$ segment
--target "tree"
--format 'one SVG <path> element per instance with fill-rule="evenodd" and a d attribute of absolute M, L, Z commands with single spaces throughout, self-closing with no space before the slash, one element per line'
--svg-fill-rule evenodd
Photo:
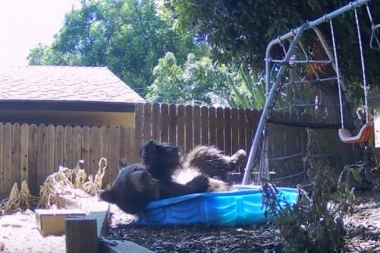
<path fill-rule="evenodd" d="M 213 59 L 218 62 L 238 66 L 243 63 L 246 68 L 261 71 L 263 67 L 266 47 L 271 40 L 310 20 L 318 18 L 330 11 L 345 5 L 348 1 L 336 0 L 324 0 L 294 1 L 272 0 L 263 1 L 253 0 L 210 0 L 206 1 L 198 0 L 183 1 L 179 0 L 165 0 L 165 7 L 172 17 L 177 20 L 175 24 L 178 29 L 190 29 L 199 41 L 205 41 L 211 45 Z M 360 62 L 359 54 L 353 54 L 353 50 L 358 52 L 356 31 L 354 15 L 350 12 L 334 20 L 336 27 L 336 37 L 340 39 L 341 45 L 339 49 L 343 70 L 348 77 L 352 77 L 352 80 L 361 80 L 360 68 L 357 67 Z M 365 56 L 368 62 L 368 69 L 370 82 L 376 82 L 380 80 L 378 54 L 374 51 L 367 50 Z M 362 36 L 364 45 L 369 45 L 370 28 L 365 8 L 358 9 L 361 18 Z M 380 18 L 380 5 L 375 5 L 372 0 L 371 5 L 374 16 Z M 330 38 L 329 26 L 320 26 L 326 38 Z M 315 48 L 310 48 L 312 53 Z M 351 61 L 349 57 L 355 57 Z"/>
<path fill-rule="evenodd" d="M 222 69 L 214 66 L 211 59 L 206 56 L 202 56 L 198 57 L 193 54 L 189 54 L 186 62 L 182 65 L 177 63 L 174 53 L 168 52 L 165 57 L 159 60 L 159 64 L 155 67 L 153 73 L 155 80 L 148 90 L 147 98 L 153 101 L 159 102 L 174 103 L 196 102 L 199 103 L 213 104 L 217 103 L 216 99 L 222 95 L 222 91 L 226 88 L 225 83 L 226 79 Z"/>
<path fill-rule="evenodd" d="M 163 19 L 158 15 L 154 0 L 106 0 L 102 1 L 92 0 L 83 0 L 81 8 L 77 10 L 73 10 L 66 15 L 63 26 L 52 45 L 46 46 L 40 45 L 30 51 L 28 58 L 30 64 L 59 65 L 106 66 L 124 81 L 141 93 L 145 93 L 145 88 L 153 82 L 153 69 L 158 63 L 158 59 L 164 56 L 166 52 L 170 51 L 176 54 L 178 62 L 183 63 L 188 53 L 197 51 L 197 47 L 189 33 L 172 30 L 168 20 Z"/>

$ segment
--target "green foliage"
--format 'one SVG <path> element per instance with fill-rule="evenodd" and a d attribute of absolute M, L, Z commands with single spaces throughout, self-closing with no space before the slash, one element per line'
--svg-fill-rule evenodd
<path fill-rule="evenodd" d="M 148 89 L 147 98 L 152 101 L 159 102 L 174 103 L 197 102 L 208 104 L 212 104 L 216 102 L 214 98 L 218 98 L 223 87 L 225 77 L 221 68 L 215 68 L 210 58 L 206 57 L 197 57 L 193 54 L 189 54 L 186 62 L 182 65 L 178 64 L 175 55 L 170 52 L 165 55 L 165 57 L 159 60 L 159 64 L 155 67 L 153 73 L 155 80 L 152 85 Z"/>
<path fill-rule="evenodd" d="M 173 52 L 180 63 L 185 62 L 188 52 L 197 52 L 198 46 L 194 44 L 193 38 L 189 33 L 176 31 L 171 28 L 170 20 L 161 18 L 157 12 L 154 0 L 106 0 L 102 1 L 92 0 L 82 0 L 82 7 L 67 14 L 63 26 L 52 45 L 46 46 L 39 46 L 31 50 L 28 58 L 30 64 L 100 66 L 106 66 L 129 85 L 141 92 L 145 93 L 145 88 L 153 82 L 153 68 L 158 64 L 158 60 L 168 52 Z"/>
<path fill-rule="evenodd" d="M 199 41 L 207 41 L 212 47 L 213 58 L 218 62 L 239 66 L 242 62 L 246 68 L 259 71 L 263 69 L 266 47 L 271 40 L 285 33 L 309 20 L 313 20 L 348 3 L 348 1 L 338 0 L 326 0 L 320 1 L 316 0 L 300 1 L 266 0 L 268 1 L 238 0 L 233 1 L 225 0 L 210 0 L 206 1 L 196 0 L 183 1 L 179 0 L 165 0 L 165 5 L 172 18 L 176 20 L 175 24 L 176 28 L 185 30 L 189 29 L 193 32 Z M 339 45 L 339 53 L 342 70 L 351 82 L 358 82 L 361 78 L 360 60 L 355 21 L 353 13 L 349 12 L 334 19 L 336 38 Z M 380 85 L 380 79 L 378 53 L 372 50 L 365 50 L 365 58 L 367 62 L 368 77 L 369 83 Z M 370 26 L 365 8 L 360 8 L 359 13 L 361 25 L 363 45 L 368 49 L 370 36 Z M 380 20 L 380 6 L 372 2 L 370 3 L 375 20 Z M 331 38 L 328 24 L 322 24 L 320 28 L 327 39 Z M 312 44 L 308 44 L 311 56 L 318 49 Z M 279 51 L 274 51 L 272 56 L 283 53 L 280 48 Z"/>
<path fill-rule="evenodd" d="M 336 194 L 331 194 L 331 189 L 333 182 L 333 169 L 329 166 L 329 162 L 321 155 L 321 150 L 316 140 L 321 137 L 314 131 L 308 130 L 309 141 L 308 144 L 308 153 L 305 160 L 309 165 L 311 172 L 309 176 L 313 179 L 313 185 L 311 197 L 308 194 L 301 186 L 297 186 L 300 192 L 300 197 L 297 203 L 293 206 L 280 206 L 277 197 L 275 187 L 266 181 L 263 188 L 263 195 L 264 205 L 271 214 L 275 215 L 275 220 L 274 224 L 279 228 L 290 252 L 341 252 L 344 248 L 344 239 L 345 233 L 343 221 L 343 215 L 348 214 L 352 212 L 352 202 L 354 198 L 353 192 L 349 188 L 351 176 L 359 180 L 357 169 L 358 165 L 352 166 L 346 166 L 339 177 Z"/>
<path fill-rule="evenodd" d="M 264 79 L 255 75 L 247 73 L 241 66 L 237 72 L 238 73 L 232 73 L 226 74 L 226 77 L 228 90 L 225 90 L 223 96 L 231 107 L 234 107 L 246 109 L 254 109 L 259 110 L 263 108 L 265 101 L 265 83 Z"/>

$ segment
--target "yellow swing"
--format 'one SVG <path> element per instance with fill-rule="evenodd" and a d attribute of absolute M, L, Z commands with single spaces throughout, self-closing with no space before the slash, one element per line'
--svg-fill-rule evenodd
<path fill-rule="evenodd" d="M 330 18 L 330 26 L 332 37 L 336 70 L 339 96 L 340 107 L 341 127 L 338 132 L 340 138 L 342 142 L 349 144 L 354 144 L 366 142 L 370 139 L 373 131 L 373 123 L 369 122 L 368 103 L 368 93 L 366 79 L 364 61 L 363 50 L 358 17 L 356 8 L 354 10 L 358 36 L 360 52 L 363 78 L 364 102 L 365 103 L 364 107 L 364 111 L 366 118 L 366 122 L 361 128 L 357 135 L 352 135 L 350 131 L 344 128 L 343 109 L 342 94 L 341 90 L 340 75 L 340 70 L 339 72 L 337 53 L 334 35 L 334 31 L 332 21 Z M 361 119 L 360 114 L 359 116 L 359 110 L 357 111 L 359 119 Z"/>

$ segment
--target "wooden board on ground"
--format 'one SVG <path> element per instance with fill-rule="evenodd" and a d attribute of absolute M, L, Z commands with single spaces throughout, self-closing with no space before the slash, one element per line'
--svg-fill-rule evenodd
<path fill-rule="evenodd" d="M 66 217 L 83 217 L 87 214 L 85 211 L 77 209 L 76 210 L 72 209 L 71 210 L 61 209 L 36 209 L 35 212 L 37 225 L 42 235 L 46 236 L 47 235 L 61 235 L 65 233 L 65 221 Z"/>

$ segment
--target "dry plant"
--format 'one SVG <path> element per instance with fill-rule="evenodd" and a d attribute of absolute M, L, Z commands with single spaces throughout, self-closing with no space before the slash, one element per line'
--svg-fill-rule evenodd
<path fill-rule="evenodd" d="M 105 173 L 105 170 L 107 166 L 107 161 L 105 158 L 101 158 L 99 162 L 99 168 L 94 181 L 92 175 L 88 175 L 88 181 L 86 181 L 87 174 L 85 172 L 81 167 L 83 160 L 78 161 L 77 165 L 74 169 L 70 169 L 65 167 L 60 166 L 59 171 L 48 176 L 43 184 L 40 189 L 40 200 L 37 207 L 51 208 L 53 206 L 58 204 L 57 195 L 67 195 L 76 196 L 79 191 L 81 195 L 83 195 L 82 190 L 86 194 L 93 196 L 101 189 L 102 185 L 102 179 Z"/>
<path fill-rule="evenodd" d="M 24 180 L 21 185 L 21 189 L 19 191 L 18 186 L 15 182 L 11 190 L 9 197 L 0 202 L 0 210 L 2 215 L 15 213 L 16 212 L 20 210 L 25 210 L 27 209 L 36 202 L 37 197 L 32 196 L 30 192 L 26 181 Z"/>

